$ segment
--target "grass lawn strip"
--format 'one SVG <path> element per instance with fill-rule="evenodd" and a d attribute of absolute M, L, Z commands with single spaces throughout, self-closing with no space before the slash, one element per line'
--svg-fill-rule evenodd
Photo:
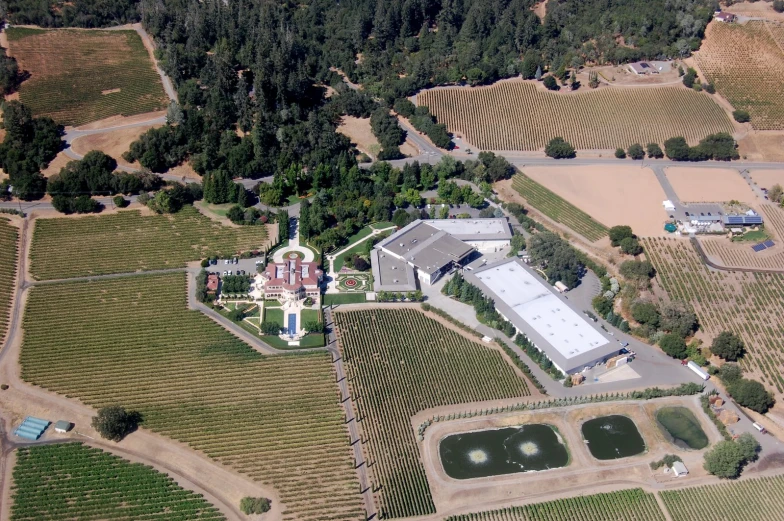
<path fill-rule="evenodd" d="M 13 503 L 11 510 L 11 521 L 59 521 L 63 519 L 91 519 L 114 520 L 140 519 L 155 520 L 184 519 L 193 520 L 226 520 L 222 513 L 196 493 L 183 489 L 168 476 L 146 465 L 130 462 L 104 451 L 77 443 L 58 444 L 21 448 L 17 451 L 17 461 L 13 471 Z"/>
<path fill-rule="evenodd" d="M 349 520 L 366 519 L 350 448 L 330 355 L 322 352 L 284 356 L 264 356 L 197 311 L 186 309 L 186 274 L 176 273 L 46 285 L 31 289 L 24 319 L 24 336 L 20 359 L 23 380 L 98 408 L 115 403 L 143 414 L 143 427 L 182 442 L 258 482 L 277 488 L 285 505 L 284 521 Z"/>
<path fill-rule="evenodd" d="M 328 293 L 323 295 L 323 304 L 326 305 L 352 304 L 357 303 L 366 303 L 366 297 L 365 293 L 355 293 L 333 294 Z"/>
<path fill-rule="evenodd" d="M 214 255 L 233 255 L 240 251 L 260 249 L 268 242 L 266 226 L 225 227 L 204 216 L 192 207 L 186 206 L 174 215 L 156 215 L 142 216 L 139 211 L 125 211 L 110 215 L 81 217 L 73 219 L 58 218 L 36 219 L 30 257 L 30 270 L 34 278 L 42 280 L 182 267 L 188 262 Z"/>

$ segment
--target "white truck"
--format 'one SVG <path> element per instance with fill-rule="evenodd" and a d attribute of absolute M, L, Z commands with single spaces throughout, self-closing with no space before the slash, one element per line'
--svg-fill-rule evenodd
<path fill-rule="evenodd" d="M 699 376 L 703 380 L 708 380 L 709 376 L 698 364 L 693 361 L 689 361 L 686 366 Z"/>

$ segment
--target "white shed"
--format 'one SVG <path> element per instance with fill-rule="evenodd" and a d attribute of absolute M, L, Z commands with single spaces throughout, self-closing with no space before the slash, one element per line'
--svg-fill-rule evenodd
<path fill-rule="evenodd" d="M 680 477 L 684 476 L 688 474 L 688 470 L 684 464 L 680 461 L 676 461 L 671 466 L 673 473 L 675 477 Z"/>

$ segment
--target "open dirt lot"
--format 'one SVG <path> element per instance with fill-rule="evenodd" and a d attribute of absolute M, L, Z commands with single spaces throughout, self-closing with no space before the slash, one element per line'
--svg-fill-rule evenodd
<path fill-rule="evenodd" d="M 773 185 L 778 184 L 784 187 L 784 168 L 777 170 L 755 170 L 751 169 L 749 173 L 753 180 L 759 187 L 770 189 Z"/>
<path fill-rule="evenodd" d="M 655 420 L 656 411 L 663 406 L 676 405 L 689 407 L 713 444 L 722 438 L 702 411 L 696 397 L 674 397 L 643 402 L 633 401 L 603 404 L 593 404 L 506 414 L 436 423 L 429 427 L 420 448 L 438 513 L 444 515 L 474 507 L 479 503 L 491 503 L 534 498 L 538 501 L 554 498 L 569 492 L 573 495 L 575 490 L 591 493 L 611 484 L 617 489 L 632 485 L 658 487 L 689 484 L 708 475 L 702 468 L 703 451 L 681 449 L 670 442 Z M 546 423 L 555 426 L 566 444 L 570 455 L 570 462 L 565 468 L 463 480 L 450 479 L 445 473 L 438 452 L 438 444 L 446 435 L 484 429 L 520 425 L 529 423 Z M 630 417 L 636 425 L 646 444 L 646 451 L 640 455 L 615 460 L 599 461 L 592 457 L 582 438 L 581 425 L 585 420 L 610 414 L 622 414 Z M 651 471 L 647 463 L 661 458 L 666 453 L 678 453 L 690 471 L 689 477 L 676 480 L 660 471 Z"/>
<path fill-rule="evenodd" d="M 573 204 L 606 226 L 629 225 L 639 236 L 657 236 L 663 234 L 663 223 L 667 216 L 662 207 L 662 202 L 666 197 L 653 172 L 634 163 L 621 166 L 541 167 L 526 167 L 525 174 Z"/>
<path fill-rule="evenodd" d="M 784 162 L 784 132 L 771 132 L 763 131 L 756 133 L 751 133 L 744 137 L 738 140 L 738 151 L 742 158 L 754 161 L 779 162 Z"/>
<path fill-rule="evenodd" d="M 770 20 L 784 21 L 784 13 L 778 13 L 772 9 L 772 2 L 758 2 L 760 1 L 750 2 L 746 1 L 737 3 L 722 9 L 725 11 L 738 15 L 752 17 L 761 17 Z"/>
<path fill-rule="evenodd" d="M 737 171 L 732 169 L 707 169 L 687 167 L 666 168 L 666 175 L 682 202 L 723 202 L 734 200 L 750 204 L 758 201 L 756 197 L 747 184 Z"/>
<path fill-rule="evenodd" d="M 66 156 L 65 152 L 61 150 L 49 164 L 48 167 L 42 170 L 42 174 L 47 178 L 59 173 L 60 171 L 68 162 L 73 161 L 73 159 Z"/>
<path fill-rule="evenodd" d="M 374 158 L 380 149 L 380 144 L 372 132 L 370 124 L 370 118 L 358 118 L 351 116 L 343 116 L 340 124 L 337 129 L 338 132 L 346 136 L 356 145 L 357 149 Z"/>
<path fill-rule="evenodd" d="M 100 134 L 96 134 L 80 137 L 73 141 L 71 145 L 74 152 L 78 154 L 83 155 L 93 150 L 99 150 L 114 158 L 120 164 L 128 166 L 138 166 L 137 162 L 132 164 L 126 161 L 122 158 L 122 154 L 128 150 L 131 143 L 139 138 L 139 136 L 151 128 L 157 127 L 162 125 L 147 126 L 126 128 L 115 130 Z"/>

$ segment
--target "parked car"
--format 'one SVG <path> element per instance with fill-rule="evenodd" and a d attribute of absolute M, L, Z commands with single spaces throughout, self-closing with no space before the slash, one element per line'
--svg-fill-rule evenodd
<path fill-rule="evenodd" d="M 227 259 L 224 260 L 224 265 L 228 265 L 229 264 L 229 260 Z"/>
<path fill-rule="evenodd" d="M 228 273 L 229 272 L 224 270 L 223 272 L 223 276 L 226 276 Z"/>

